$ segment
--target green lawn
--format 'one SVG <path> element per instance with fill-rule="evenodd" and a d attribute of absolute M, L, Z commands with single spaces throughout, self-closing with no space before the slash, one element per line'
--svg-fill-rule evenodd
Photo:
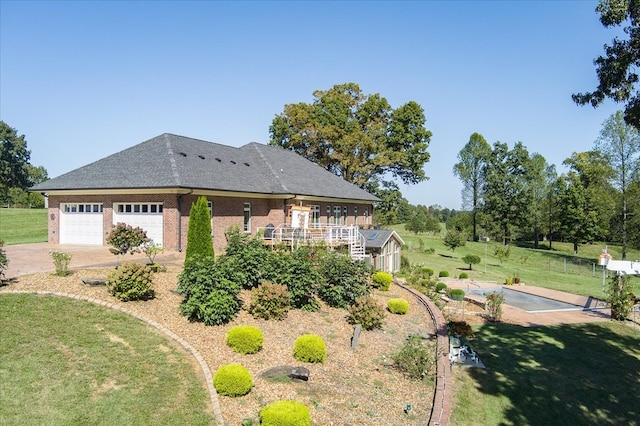
<path fill-rule="evenodd" d="M 404 224 L 391 227 L 399 233 L 406 243 L 402 253 L 413 264 L 422 264 L 433 269 L 437 273 L 444 270 L 448 271 L 452 277 L 456 277 L 463 271 L 470 275 L 470 280 L 493 281 L 504 284 L 507 277 L 519 276 L 524 284 L 560 290 L 587 296 L 602 297 L 603 267 L 594 265 L 605 244 L 580 245 L 578 255 L 572 254 L 572 244 L 554 242 L 552 251 L 547 248 L 547 243 L 541 243 L 541 249 L 528 248 L 511 245 L 509 258 L 502 263 L 494 253 L 494 248 L 502 245 L 497 242 L 469 242 L 453 251 L 445 247 L 441 237 L 426 234 L 414 235 L 404 230 Z M 467 254 L 473 254 L 481 257 L 481 263 L 474 265 L 472 271 L 467 270 L 469 266 L 461 260 Z M 621 259 L 621 250 L 619 246 L 609 245 L 607 250 L 616 259 Z M 628 249 L 627 259 L 640 259 L 640 250 Z M 432 254 L 428 249 L 434 249 Z"/>
<path fill-rule="evenodd" d="M 0 424 L 15 425 L 214 425 L 207 389 L 187 357 L 187 353 L 177 349 L 172 342 L 149 326 L 127 315 L 85 302 L 54 297 L 0 294 L 0 367 Z"/>
<path fill-rule="evenodd" d="M 47 220 L 47 209 L 0 208 L 0 240 L 4 241 L 5 245 L 44 242 L 48 241 Z"/>
<path fill-rule="evenodd" d="M 640 332 L 622 323 L 609 322 L 530 328 L 500 324 L 486 325 L 477 330 L 475 339 L 468 344 L 476 350 L 487 369 L 474 368 L 463 371 L 455 369 L 458 389 L 454 397 L 452 424 L 464 425 L 640 425 Z"/>

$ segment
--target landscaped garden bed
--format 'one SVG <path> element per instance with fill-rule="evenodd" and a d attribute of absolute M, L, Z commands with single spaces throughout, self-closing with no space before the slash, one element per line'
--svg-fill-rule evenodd
<path fill-rule="evenodd" d="M 382 330 L 361 331 L 356 349 L 352 350 L 351 343 L 354 327 L 346 321 L 347 311 L 322 305 L 316 313 L 293 309 L 283 321 L 256 319 L 243 309 L 232 322 L 222 326 L 207 326 L 201 323 L 191 322 L 178 311 L 183 297 L 176 293 L 178 268 L 170 268 L 166 271 L 152 275 L 155 298 L 142 302 L 121 302 L 109 294 L 107 288 L 82 285 L 82 278 L 106 278 L 111 270 L 77 270 L 65 277 L 54 276 L 49 272 L 20 277 L 13 283 L 1 290 L 42 290 L 82 295 L 121 306 L 161 325 L 182 338 L 200 353 L 213 373 L 222 365 L 236 363 L 246 367 L 253 376 L 254 386 L 247 395 L 236 397 L 219 396 L 218 400 L 224 419 L 230 424 L 240 424 L 245 419 L 257 420 L 260 409 L 272 402 L 283 400 L 296 400 L 309 407 L 314 424 L 424 424 L 429 418 L 433 394 L 433 382 L 410 380 L 393 367 L 392 356 L 400 350 L 409 335 L 431 338 L 434 332 L 430 317 L 423 306 L 419 305 L 409 293 L 393 284 L 389 291 L 374 291 L 374 298 L 384 307 L 391 298 L 404 298 L 410 305 L 405 315 L 387 315 Z M 263 377 L 261 373 L 280 365 L 303 365 L 292 356 L 296 339 L 302 334 L 314 334 L 322 337 L 326 344 L 327 356 L 325 363 L 303 364 L 310 372 L 308 381 L 272 380 Z M 264 335 L 263 348 L 255 354 L 245 355 L 236 352 L 226 344 L 226 333 L 237 325 L 251 325 L 261 329 Z M 249 293 L 243 290 L 242 298 L 248 305 Z"/>

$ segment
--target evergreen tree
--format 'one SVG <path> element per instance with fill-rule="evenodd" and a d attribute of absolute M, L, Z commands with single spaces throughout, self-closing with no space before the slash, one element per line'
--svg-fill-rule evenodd
<path fill-rule="evenodd" d="M 203 257 L 207 257 L 214 258 L 211 224 L 211 218 L 206 197 L 202 196 L 198 198 L 197 202 L 192 204 L 189 216 L 189 224 L 187 236 L 187 244 L 185 258 L 185 265 L 196 255 Z"/>

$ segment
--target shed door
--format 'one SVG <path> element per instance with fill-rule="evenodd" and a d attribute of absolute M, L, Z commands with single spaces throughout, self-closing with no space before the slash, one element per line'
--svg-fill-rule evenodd
<path fill-rule="evenodd" d="M 114 205 L 113 214 L 113 224 L 121 222 L 135 227 L 139 227 L 146 231 L 147 237 L 151 239 L 155 244 L 163 246 L 163 207 L 162 203 L 120 203 Z"/>
<path fill-rule="evenodd" d="M 102 204 L 61 203 L 60 208 L 60 240 L 60 244 L 103 245 L 103 208 Z"/>

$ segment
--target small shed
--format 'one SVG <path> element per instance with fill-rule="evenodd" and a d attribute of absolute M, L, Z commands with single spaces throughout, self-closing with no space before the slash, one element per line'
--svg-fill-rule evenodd
<path fill-rule="evenodd" d="M 390 273 L 394 273 L 399 272 L 401 265 L 401 249 L 404 242 L 397 232 L 393 230 L 377 229 L 361 229 L 360 232 L 365 241 L 365 254 L 368 255 L 371 263 L 376 269 Z"/>

